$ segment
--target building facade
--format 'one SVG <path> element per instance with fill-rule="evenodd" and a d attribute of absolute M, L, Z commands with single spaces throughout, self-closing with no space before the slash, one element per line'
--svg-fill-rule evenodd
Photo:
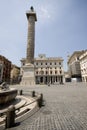
<path fill-rule="evenodd" d="M 11 67 L 11 79 L 10 77 L 11 84 L 15 84 L 20 82 L 20 77 L 21 79 L 20 74 L 20 68 L 17 66 L 12 64 Z"/>
<path fill-rule="evenodd" d="M 87 49 L 80 57 L 80 62 L 81 72 L 82 80 L 83 82 L 87 82 Z"/>
<path fill-rule="evenodd" d="M 9 83 L 10 82 L 10 78 L 11 66 L 11 61 L 10 61 L 6 58 L 4 56 L 0 55 L 0 82 L 4 82 L 5 81 Z"/>
<path fill-rule="evenodd" d="M 38 84 L 46 84 L 51 83 L 49 84 L 59 83 L 63 83 L 64 81 L 64 76 L 63 63 L 63 59 L 58 57 L 57 58 L 55 57 L 46 57 L 46 55 L 42 54 L 41 54 L 36 58 L 34 60 L 34 69 L 35 73 L 34 71 L 35 77 L 35 83 Z M 25 64 L 25 59 L 22 59 L 21 62 L 22 67 L 21 68 L 21 75 L 23 75 L 23 67 Z"/>
<path fill-rule="evenodd" d="M 81 73 L 80 62 L 79 57 L 85 52 L 83 51 L 75 51 L 69 58 L 67 64 L 68 62 L 68 71 L 70 76 L 72 80 L 77 80 L 77 81 L 81 80 Z"/>

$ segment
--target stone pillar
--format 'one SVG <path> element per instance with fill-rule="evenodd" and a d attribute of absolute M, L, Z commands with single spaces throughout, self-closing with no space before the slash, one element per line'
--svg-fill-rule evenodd
<path fill-rule="evenodd" d="M 6 121 L 5 128 L 10 128 L 14 126 L 15 124 L 15 107 L 13 105 L 9 107 L 7 112 Z"/>
<path fill-rule="evenodd" d="M 32 8 L 31 6 L 30 11 L 29 10 L 26 14 L 28 21 L 28 32 L 27 45 L 26 60 L 25 66 L 23 66 L 23 75 L 21 83 L 21 85 L 34 85 L 35 83 L 35 74 L 34 70 L 35 72 L 34 67 L 34 55 L 35 41 L 35 21 L 37 21 L 36 13 L 35 12 L 33 6 Z"/>
<path fill-rule="evenodd" d="M 33 6 L 32 8 L 31 6 L 30 11 L 29 10 L 26 14 L 28 21 L 28 33 L 27 46 L 27 50 L 26 59 L 26 63 L 30 63 L 33 64 L 34 62 L 34 55 L 35 41 L 35 21 L 37 21 L 36 13 L 35 12 Z"/>

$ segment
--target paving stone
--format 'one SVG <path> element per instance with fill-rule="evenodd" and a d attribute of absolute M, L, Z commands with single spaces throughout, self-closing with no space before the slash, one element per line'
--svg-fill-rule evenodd
<path fill-rule="evenodd" d="M 83 83 L 66 83 L 68 84 L 60 85 L 51 85 L 50 87 L 43 85 L 45 86 L 37 86 L 33 87 L 29 86 L 24 87 L 14 86 L 17 87 L 19 89 L 23 89 L 27 91 L 30 91 L 35 90 L 36 92 L 43 93 L 43 95 L 45 102 L 45 106 L 42 107 L 39 111 L 29 118 L 28 118 L 22 122 L 17 126 L 9 129 L 12 130 L 49 130 L 87 130 L 87 84 Z M 5 129 L 3 128 L 4 129 L 0 129 L 1 130 Z"/>

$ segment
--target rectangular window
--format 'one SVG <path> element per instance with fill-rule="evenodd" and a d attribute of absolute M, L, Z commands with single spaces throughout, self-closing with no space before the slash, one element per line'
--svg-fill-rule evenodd
<path fill-rule="evenodd" d="M 48 73 L 48 71 L 46 71 L 46 76 Z"/>
<path fill-rule="evenodd" d="M 62 72 L 63 71 L 60 71 L 60 75 Z"/>
<path fill-rule="evenodd" d="M 43 63 L 40 64 L 43 65 Z"/>
<path fill-rule="evenodd" d="M 55 71 L 55 74 L 57 74 L 57 71 Z"/>
<path fill-rule="evenodd" d="M 35 64 L 38 65 L 38 63 Z"/>
<path fill-rule="evenodd" d="M 52 74 L 52 71 L 50 71 L 50 74 Z"/>
<path fill-rule="evenodd" d="M 36 74 L 38 74 L 38 71 L 36 71 Z"/>

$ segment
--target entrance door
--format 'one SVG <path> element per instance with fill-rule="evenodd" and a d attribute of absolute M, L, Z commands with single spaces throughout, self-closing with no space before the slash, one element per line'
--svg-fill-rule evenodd
<path fill-rule="evenodd" d="M 40 83 L 43 83 L 43 77 L 40 78 Z"/>

